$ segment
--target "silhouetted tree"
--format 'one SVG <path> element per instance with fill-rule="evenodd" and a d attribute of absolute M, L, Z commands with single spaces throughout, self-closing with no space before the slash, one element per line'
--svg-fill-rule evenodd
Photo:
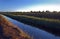
<path fill-rule="evenodd" d="M 53 13 L 57 13 L 57 11 L 53 11 Z"/>
<path fill-rule="evenodd" d="M 49 13 L 51 12 L 47 10 L 46 12 Z"/>

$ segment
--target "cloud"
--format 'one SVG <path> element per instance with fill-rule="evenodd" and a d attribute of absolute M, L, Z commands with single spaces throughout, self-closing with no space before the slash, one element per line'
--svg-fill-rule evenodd
<path fill-rule="evenodd" d="M 27 7 L 23 9 L 18 9 L 15 11 L 47 11 L 45 10 L 54 11 L 60 11 L 60 5 L 37 5 L 33 6 Z"/>

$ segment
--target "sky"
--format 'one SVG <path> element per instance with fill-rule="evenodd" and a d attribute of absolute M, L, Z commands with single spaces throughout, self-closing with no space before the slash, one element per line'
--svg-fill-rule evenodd
<path fill-rule="evenodd" d="M 60 0 L 0 0 L 0 11 L 47 11 L 45 10 L 54 11 L 60 11 Z"/>

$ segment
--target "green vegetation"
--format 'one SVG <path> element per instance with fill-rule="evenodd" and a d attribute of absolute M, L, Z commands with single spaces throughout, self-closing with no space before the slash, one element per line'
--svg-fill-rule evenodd
<path fill-rule="evenodd" d="M 48 12 L 12 12 L 4 13 L 4 15 L 5 15 L 12 18 L 13 19 L 17 20 L 18 21 L 26 24 L 31 25 L 34 27 L 36 27 L 40 29 L 42 29 L 54 34 L 59 35 L 60 35 L 60 12 L 50 12 L 46 11 Z"/>
<path fill-rule="evenodd" d="M 21 15 L 12 15 L 8 16 L 19 21 L 23 22 L 23 23 L 35 26 L 41 26 L 39 25 L 43 26 L 56 28 L 60 28 L 60 20 L 56 19 L 52 19 L 44 18 L 40 18 L 31 16 Z"/>

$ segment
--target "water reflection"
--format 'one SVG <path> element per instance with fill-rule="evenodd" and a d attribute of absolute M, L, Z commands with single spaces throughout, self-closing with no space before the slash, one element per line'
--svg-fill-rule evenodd
<path fill-rule="evenodd" d="M 37 28 L 33 27 L 32 27 L 29 25 L 24 24 L 15 20 L 8 17 L 4 16 L 5 17 L 14 24 L 16 25 L 23 30 L 29 34 L 29 35 L 34 37 L 34 39 L 60 39 L 60 37 L 55 36 L 47 32 Z"/>

